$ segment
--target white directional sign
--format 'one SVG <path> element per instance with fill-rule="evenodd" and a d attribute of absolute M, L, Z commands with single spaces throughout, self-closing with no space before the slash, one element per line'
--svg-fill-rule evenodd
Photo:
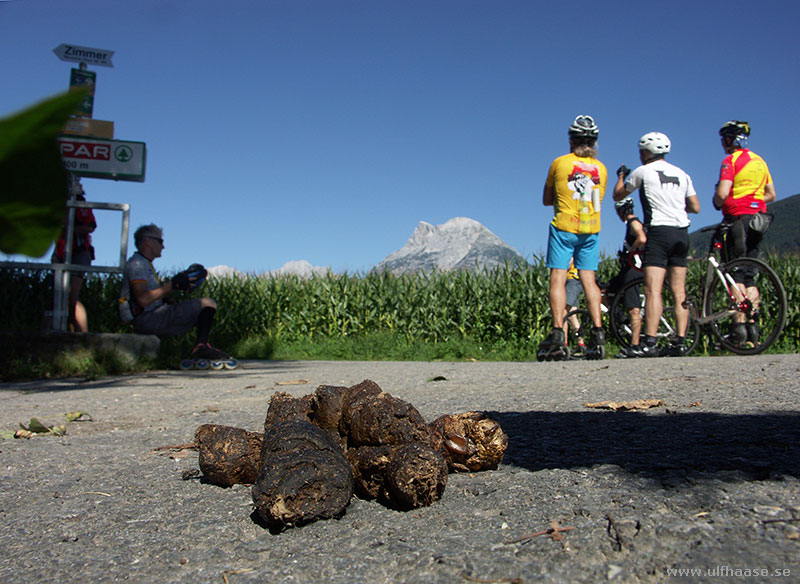
<path fill-rule="evenodd" d="M 79 46 L 67 44 L 61 44 L 52 51 L 63 61 L 79 62 L 109 67 L 113 67 L 111 60 L 115 52 L 113 51 Z"/>
<path fill-rule="evenodd" d="M 114 140 L 76 136 L 59 136 L 58 141 L 62 160 L 65 168 L 76 175 L 88 177 L 141 182 L 145 181 L 146 146 L 144 142 L 138 142 Z"/>

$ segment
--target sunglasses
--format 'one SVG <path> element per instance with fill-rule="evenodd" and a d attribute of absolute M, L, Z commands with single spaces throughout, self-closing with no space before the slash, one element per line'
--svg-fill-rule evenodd
<path fill-rule="evenodd" d="M 163 247 L 163 238 L 161 238 L 150 236 L 146 236 L 149 238 L 159 242 Z"/>

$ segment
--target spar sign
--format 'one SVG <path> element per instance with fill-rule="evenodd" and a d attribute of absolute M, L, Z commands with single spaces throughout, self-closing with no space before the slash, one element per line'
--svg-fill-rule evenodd
<path fill-rule="evenodd" d="M 114 140 L 76 136 L 61 136 L 57 138 L 61 156 L 65 169 L 79 176 L 141 182 L 145 181 L 146 146 L 144 142 L 138 142 Z"/>

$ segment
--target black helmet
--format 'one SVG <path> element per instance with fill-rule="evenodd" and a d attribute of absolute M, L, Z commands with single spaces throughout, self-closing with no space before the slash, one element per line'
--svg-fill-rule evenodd
<path fill-rule="evenodd" d="M 732 120 L 727 122 L 720 128 L 719 132 L 720 136 L 726 138 L 731 137 L 735 138 L 739 136 L 750 137 L 750 128 L 749 123 L 745 121 Z"/>
<path fill-rule="evenodd" d="M 592 142 L 596 141 L 599 133 L 599 130 L 592 117 L 587 115 L 578 115 L 570 126 L 568 132 L 569 137 L 574 140 L 576 138 L 586 142 Z"/>
<path fill-rule="evenodd" d="M 634 200 L 630 197 L 626 197 L 619 201 L 615 202 L 615 209 L 618 214 L 623 215 L 627 215 L 633 213 L 634 207 Z"/>

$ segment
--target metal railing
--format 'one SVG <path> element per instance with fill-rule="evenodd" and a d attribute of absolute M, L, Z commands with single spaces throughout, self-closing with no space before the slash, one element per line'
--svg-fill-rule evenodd
<path fill-rule="evenodd" d="M 54 270 L 54 280 L 53 319 L 52 324 L 53 330 L 63 332 L 67 330 L 70 277 L 71 272 L 86 272 L 123 273 L 126 262 L 128 243 L 130 205 L 126 203 L 109 203 L 78 201 L 74 197 L 66 202 L 68 210 L 67 227 L 65 237 L 65 263 L 52 263 L 0 261 L 0 268 L 40 270 Z M 76 208 L 83 208 L 122 211 L 122 217 L 119 264 L 112 266 L 95 265 L 89 266 L 71 263 L 72 257 L 72 242 L 74 238 L 74 221 Z"/>

